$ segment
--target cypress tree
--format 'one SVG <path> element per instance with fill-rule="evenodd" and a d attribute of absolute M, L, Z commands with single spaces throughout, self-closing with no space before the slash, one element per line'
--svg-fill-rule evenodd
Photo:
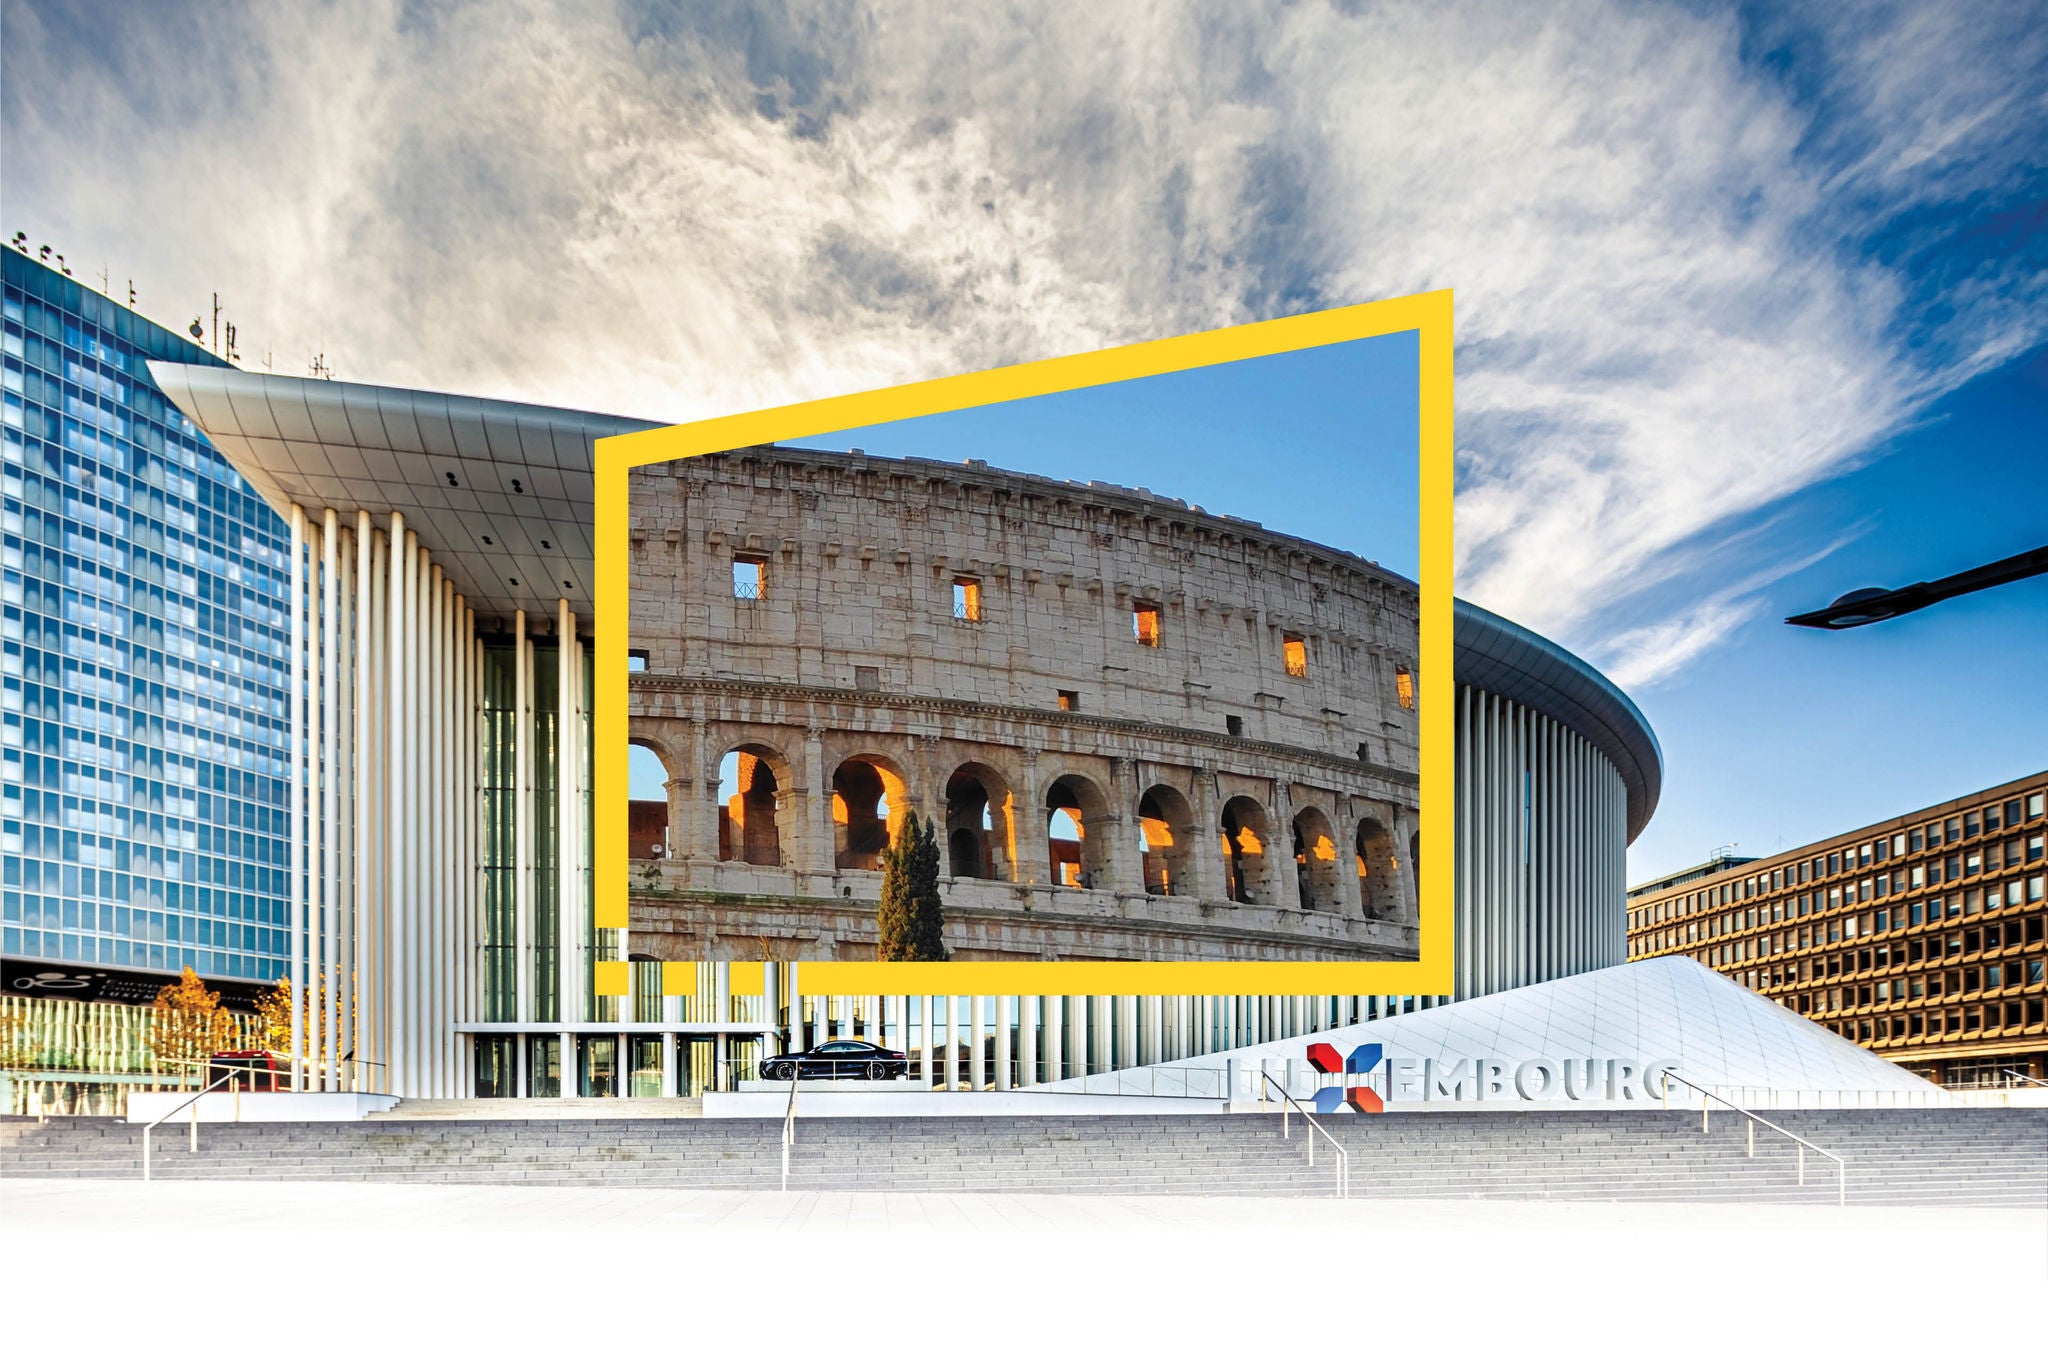
<path fill-rule="evenodd" d="M 939 856 L 935 822 L 924 822 L 913 812 L 906 815 L 895 841 L 883 854 L 883 881 L 877 913 L 878 961 L 944 962 L 950 957 L 943 944 L 943 909 L 939 889 Z"/>

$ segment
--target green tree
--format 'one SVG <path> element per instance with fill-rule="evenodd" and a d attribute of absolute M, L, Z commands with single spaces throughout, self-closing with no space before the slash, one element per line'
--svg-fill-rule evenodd
<path fill-rule="evenodd" d="M 939 850 L 935 822 L 924 822 L 913 812 L 905 816 L 895 841 L 883 854 L 883 881 L 877 913 L 878 961 L 941 962 L 950 959 L 943 942 L 943 908 L 939 888 Z"/>

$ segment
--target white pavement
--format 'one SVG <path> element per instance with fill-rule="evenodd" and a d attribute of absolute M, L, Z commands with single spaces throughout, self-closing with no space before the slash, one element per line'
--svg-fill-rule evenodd
<path fill-rule="evenodd" d="M 1873 1292 L 1872 1280 L 1916 1247 L 1968 1246 L 1973 1301 L 2034 1303 L 2048 1284 L 2048 1212 L 1996 1210 L 886 1193 L 817 1194 L 368 1184 L 0 1180 L 0 1272 L 14 1306 L 9 1334 L 44 1323 L 91 1322 L 183 1320 L 233 1286 L 288 1296 L 327 1285 L 344 1301 L 374 1304 L 377 1322 L 476 1346 L 503 1333 L 517 1359 L 553 1340 L 566 1349 L 629 1349 L 646 1329 L 690 1356 L 735 1332 L 761 1332 L 763 1305 L 839 1296 L 894 1305 L 854 1313 L 865 1328 L 802 1315 L 774 1320 L 776 1355 L 814 1332 L 838 1354 L 899 1356 L 917 1340 L 958 1323 L 994 1359 L 1037 1333 L 1137 1332 L 1151 1348 L 1183 1342 L 1192 1359 L 1325 1341 L 1333 1351 L 1407 1343 L 1432 1354 L 1547 1339 L 1598 1355 L 1637 1353 L 1649 1341 L 1720 1355 L 1767 1327 L 1774 1358 L 1804 1347 L 1961 1345 L 1972 1333 L 1936 1303 Z M 347 1340 L 312 1336 L 302 1358 L 362 1359 Z M 49 1337 L 53 1347 L 81 1340 L 69 1330 Z"/>

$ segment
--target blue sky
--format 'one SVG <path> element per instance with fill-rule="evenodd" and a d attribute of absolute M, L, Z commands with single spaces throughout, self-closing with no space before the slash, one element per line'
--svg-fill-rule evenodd
<path fill-rule="evenodd" d="M 1819 607 L 1855 587 L 1904 587 L 2048 543 L 2048 351 L 2039 350 L 1936 403 L 1912 430 L 1881 446 L 1863 466 L 1729 527 L 1726 533 L 1757 556 L 1799 556 L 1807 547 L 1841 545 L 1828 556 L 1773 583 L 1761 593 L 1763 609 L 1679 672 L 1636 693 L 1663 744 L 1668 770 L 1660 813 L 1631 850 L 1631 875 L 1641 880 L 1699 861 L 1719 843 L 1759 857 L 2048 767 L 2048 575 L 1991 589 L 1893 620 L 1839 632 L 1783 626 L 1782 616 Z"/>
<path fill-rule="evenodd" d="M 1456 291 L 1459 593 L 1575 649 L 1636 694 L 1668 743 L 1665 807 L 1633 854 L 1651 872 L 1733 839 L 1750 851 L 1821 834 L 2044 764 L 2017 690 L 2041 659 L 2038 585 L 1840 637 L 1792 636 L 1776 619 L 1862 583 L 1908 581 L 2040 542 L 2038 352 L 2048 334 L 2048 37 L 2038 0 L 1838 5 L 1591 0 L 1546 7 L 1494 0 L 991 7 L 930 0 L 465 4 L 386 0 L 323 7 L 12 0 L 0 9 L 0 149 L 7 221 L 176 329 L 220 297 L 250 366 L 302 374 L 317 353 L 337 376 L 685 421 L 1444 287 Z M 1109 442 L 1073 449 L 1071 471 L 1211 502 L 1185 452 L 1158 471 Z M 1323 538 L 1323 507 L 1239 506 L 1247 516 Z M 1895 722 L 1925 711 L 1947 722 L 1912 734 Z"/>
<path fill-rule="evenodd" d="M 1413 332 L 1380 337 L 787 442 L 822 449 L 862 448 L 872 454 L 957 461 L 976 457 L 1002 468 L 1083 482 L 1093 479 L 1151 491 L 1355 553 L 1414 579 L 1418 553 L 1418 355 Z"/>

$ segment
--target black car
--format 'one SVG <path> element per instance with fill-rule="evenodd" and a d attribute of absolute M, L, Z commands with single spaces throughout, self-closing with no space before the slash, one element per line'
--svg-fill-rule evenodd
<path fill-rule="evenodd" d="M 904 1078 L 908 1071 L 908 1061 L 904 1053 L 889 1050 L 865 1041 L 842 1039 L 820 1044 L 803 1053 L 784 1054 L 768 1058 L 760 1064 L 759 1073 L 763 1078 L 785 1080 L 795 1078 L 800 1072 L 803 1078 L 884 1080 Z"/>

